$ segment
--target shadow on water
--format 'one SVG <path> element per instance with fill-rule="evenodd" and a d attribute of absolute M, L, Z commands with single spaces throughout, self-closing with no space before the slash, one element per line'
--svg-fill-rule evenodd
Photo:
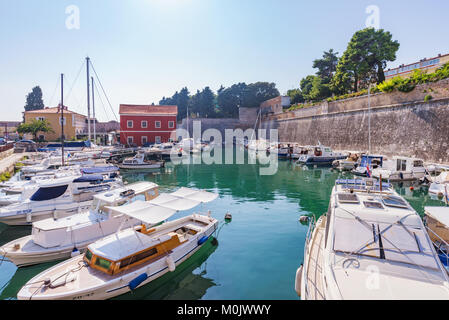
<path fill-rule="evenodd" d="M 207 258 L 217 249 L 218 245 L 212 245 L 212 238 L 210 238 L 195 254 L 178 266 L 174 272 L 169 272 L 157 279 L 139 288 L 134 291 L 115 298 L 113 299 L 128 300 L 144 299 L 147 300 L 196 300 L 201 299 L 210 287 L 216 286 L 213 280 L 206 277 L 207 273 Z M 194 272 L 199 268 L 199 273 Z"/>
<path fill-rule="evenodd" d="M 18 238 L 30 235 L 31 231 L 31 226 L 11 226 L 1 223 L 0 224 L 0 246 Z"/>

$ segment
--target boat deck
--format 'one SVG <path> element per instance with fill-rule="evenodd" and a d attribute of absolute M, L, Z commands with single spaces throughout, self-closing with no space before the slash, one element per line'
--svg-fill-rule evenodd
<path fill-rule="evenodd" d="M 309 300 L 325 300 L 324 292 L 323 275 L 323 265 L 324 261 L 323 257 L 324 247 L 324 239 L 325 223 L 323 222 L 318 225 L 314 231 L 314 234 L 311 240 L 312 245 L 308 254 L 306 281 L 307 287 L 305 299 Z"/>

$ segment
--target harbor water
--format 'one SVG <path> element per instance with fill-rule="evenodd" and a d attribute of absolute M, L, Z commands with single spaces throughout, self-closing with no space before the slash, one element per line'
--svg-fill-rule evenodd
<path fill-rule="evenodd" d="M 122 172 L 123 180 L 129 183 L 145 180 L 158 183 L 161 192 L 170 192 L 181 186 L 202 189 L 219 193 L 219 199 L 191 210 L 177 213 L 170 220 L 179 218 L 197 211 L 204 213 L 210 210 L 212 216 L 220 220 L 220 226 L 215 235 L 218 240 L 218 246 L 209 241 L 193 256 L 176 269 L 151 283 L 116 299 L 180 299 L 184 300 L 205 299 L 298 299 L 294 289 L 295 276 L 296 270 L 303 261 L 304 245 L 308 226 L 300 223 L 298 218 L 302 215 L 313 215 L 317 218 L 327 211 L 330 195 L 336 179 L 354 177 L 349 173 L 341 173 L 328 167 L 308 167 L 296 165 L 292 161 L 279 160 L 277 173 L 273 175 L 259 175 L 259 164 L 213 164 L 183 164 L 175 165 L 167 161 L 165 168 L 143 172 L 127 171 Z M 26 282 L 42 271 L 57 263 L 53 262 L 19 269 L 9 261 L 2 261 L 0 265 L 0 299 L 16 299 L 17 293 Z M 397 191 L 422 215 L 426 205 L 442 205 L 441 201 L 430 198 L 425 187 L 409 183 L 407 184 L 394 184 Z M 9 227 L 2 224 L 0 228 L 0 245 L 30 233 L 31 227 Z M 232 222 L 224 223 L 224 217 L 227 212 L 232 213 Z"/>

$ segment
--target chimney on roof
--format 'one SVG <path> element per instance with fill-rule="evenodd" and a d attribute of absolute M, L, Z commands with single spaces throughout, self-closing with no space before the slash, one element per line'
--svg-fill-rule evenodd
<path fill-rule="evenodd" d="M 438 57 L 441 57 L 441 53 L 440 54 L 439 52 Z"/>

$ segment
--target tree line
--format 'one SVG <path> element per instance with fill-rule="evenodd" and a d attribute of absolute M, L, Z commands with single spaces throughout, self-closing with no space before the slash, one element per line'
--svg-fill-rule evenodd
<path fill-rule="evenodd" d="M 177 119 L 180 120 L 187 117 L 187 110 L 190 117 L 211 118 L 237 118 L 239 114 L 239 107 L 259 107 L 262 102 L 271 99 L 280 95 L 275 83 L 265 82 L 258 82 L 248 84 L 241 82 L 228 87 L 221 86 L 215 94 L 208 86 L 201 90 L 197 90 L 195 94 L 191 95 L 187 87 L 182 88 L 179 92 L 177 90 L 172 97 L 164 97 L 159 101 L 159 105 L 178 105 L 178 114 Z"/>
<path fill-rule="evenodd" d="M 313 61 L 313 68 L 318 69 L 315 75 L 309 75 L 302 79 L 299 84 L 299 88 L 293 89 L 287 92 L 291 99 L 292 104 L 321 101 L 334 95 L 342 95 L 357 92 L 368 87 L 369 83 L 375 83 L 379 84 L 385 81 L 385 76 L 384 72 L 387 62 L 396 60 L 396 54 L 400 45 L 397 41 L 392 39 L 392 34 L 382 29 L 376 30 L 373 28 L 366 28 L 355 33 L 349 42 L 345 51 L 341 57 L 332 49 L 325 51 L 322 57 Z"/>

